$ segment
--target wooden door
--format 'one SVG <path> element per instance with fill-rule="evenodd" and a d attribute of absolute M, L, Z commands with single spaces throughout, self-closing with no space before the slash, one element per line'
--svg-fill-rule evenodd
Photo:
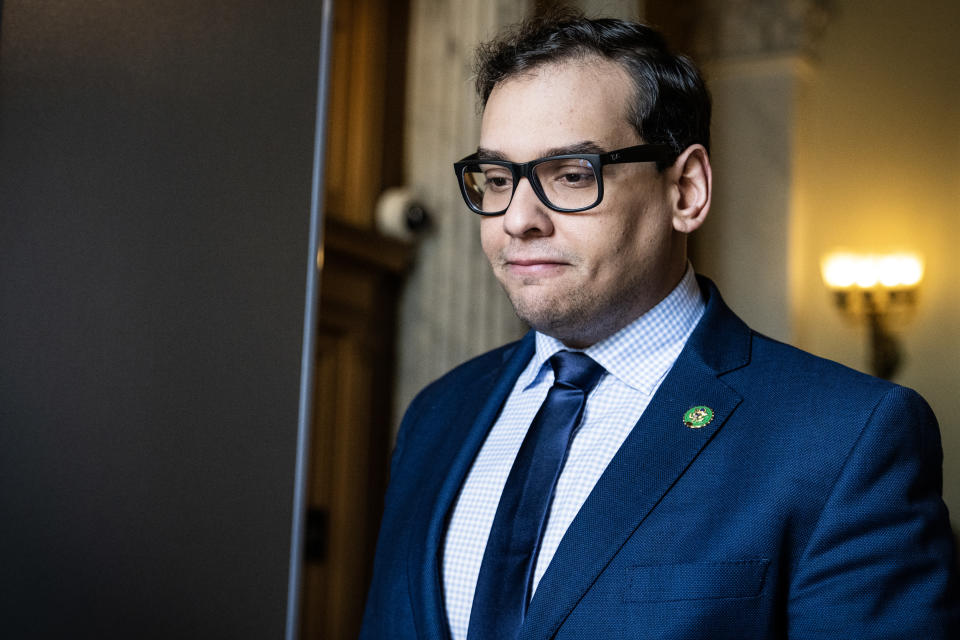
<path fill-rule="evenodd" d="M 407 1 L 363 0 L 335 4 L 325 202 L 326 220 L 319 317 L 315 401 L 302 606 L 301 637 L 320 640 L 354 639 L 358 635 L 383 503 L 391 441 L 394 344 L 397 299 L 403 275 L 411 256 L 411 246 L 379 235 L 374 228 L 374 208 L 377 197 L 386 188 L 402 184 L 403 70 L 405 66 Z"/>
<path fill-rule="evenodd" d="M 313 458 L 308 503 L 308 528 L 303 607 L 303 638 L 356 638 L 370 576 L 385 487 L 390 444 L 391 404 L 396 302 L 402 275 L 411 254 L 407 245 L 333 222 L 328 224 L 321 293 L 321 313 L 318 339 L 315 414 L 312 451 Z"/>

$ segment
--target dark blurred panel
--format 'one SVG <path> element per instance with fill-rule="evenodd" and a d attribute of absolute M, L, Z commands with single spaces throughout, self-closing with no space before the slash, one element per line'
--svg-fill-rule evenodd
<path fill-rule="evenodd" d="M 0 635 L 4 638 L 280 638 L 283 630 L 296 426 L 321 2 L 310 0 L 85 0 L 4 0 L 0 25 L 0 568 Z"/>

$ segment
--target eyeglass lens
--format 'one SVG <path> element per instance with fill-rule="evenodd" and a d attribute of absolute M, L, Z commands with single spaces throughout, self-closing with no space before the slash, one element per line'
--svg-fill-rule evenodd
<path fill-rule="evenodd" d="M 536 165 L 532 171 L 543 195 L 550 205 L 562 209 L 578 209 L 592 206 L 599 196 L 597 173 L 591 161 L 581 158 L 563 158 L 547 160 Z M 463 173 L 465 190 L 473 205 L 483 212 L 499 212 L 505 210 L 510 204 L 515 188 L 512 171 L 507 167 L 493 164 L 480 163 L 469 167 Z"/>

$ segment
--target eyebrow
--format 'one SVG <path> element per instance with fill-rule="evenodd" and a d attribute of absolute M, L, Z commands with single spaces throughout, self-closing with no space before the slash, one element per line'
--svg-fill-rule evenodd
<path fill-rule="evenodd" d="M 593 154 L 604 153 L 603 147 L 592 141 L 583 141 L 566 146 L 550 148 L 545 151 L 538 158 L 557 156 L 561 155 L 582 154 L 588 153 Z M 507 155 L 499 151 L 478 147 L 477 152 L 477 158 L 480 160 L 497 160 L 508 161 Z"/>

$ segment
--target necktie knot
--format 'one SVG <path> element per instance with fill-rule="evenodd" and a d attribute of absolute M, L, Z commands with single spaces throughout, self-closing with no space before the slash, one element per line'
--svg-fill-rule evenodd
<path fill-rule="evenodd" d="M 573 352 L 564 350 L 556 353 L 549 359 L 555 374 L 555 384 L 576 388 L 586 393 L 590 392 L 605 372 L 604 367 L 582 352 Z"/>

